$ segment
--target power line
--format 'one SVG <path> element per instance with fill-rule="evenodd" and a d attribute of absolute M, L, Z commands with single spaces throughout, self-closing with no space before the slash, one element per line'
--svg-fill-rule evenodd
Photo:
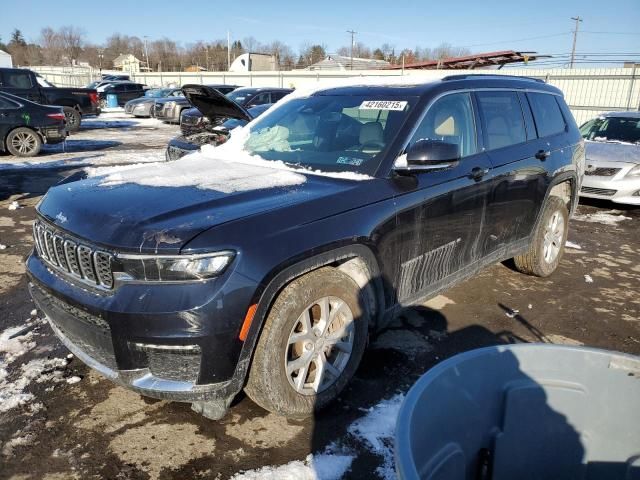
<path fill-rule="evenodd" d="M 556 37 L 568 35 L 572 32 L 564 32 L 560 33 L 538 36 L 518 39 L 505 40 L 493 42 L 485 43 L 478 44 L 466 45 L 461 46 L 461 48 L 470 48 L 482 46 L 496 45 L 499 44 L 509 43 L 525 41 L 541 39 Z"/>

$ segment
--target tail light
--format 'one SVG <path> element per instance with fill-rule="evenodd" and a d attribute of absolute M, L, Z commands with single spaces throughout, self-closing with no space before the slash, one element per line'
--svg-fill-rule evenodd
<path fill-rule="evenodd" d="M 64 114 L 65 113 L 51 113 L 46 115 L 48 116 L 46 117 L 56 120 L 60 120 L 64 121 L 66 118 Z"/>
<path fill-rule="evenodd" d="M 89 93 L 88 95 L 91 103 L 93 104 L 97 104 L 98 102 L 98 94 L 96 93 Z"/>

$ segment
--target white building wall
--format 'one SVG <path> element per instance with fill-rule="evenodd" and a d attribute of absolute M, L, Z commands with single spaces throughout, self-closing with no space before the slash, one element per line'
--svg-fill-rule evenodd
<path fill-rule="evenodd" d="M 606 111 L 640 110 L 640 68 L 556 69 L 519 69 L 454 71 L 450 70 L 375 70 L 349 71 L 316 71 L 296 70 L 292 71 L 234 72 L 143 72 L 133 75 L 131 79 L 151 86 L 180 85 L 188 83 L 225 83 L 246 86 L 263 86 L 301 88 L 318 85 L 329 84 L 339 79 L 354 77 L 403 77 L 407 81 L 425 82 L 450 75 L 471 74 L 487 74 L 522 75 L 541 79 L 562 90 L 578 124 Z M 60 86 L 84 86 L 97 74 L 97 70 L 89 71 L 71 70 L 67 67 L 36 67 L 38 71 L 47 79 Z"/>

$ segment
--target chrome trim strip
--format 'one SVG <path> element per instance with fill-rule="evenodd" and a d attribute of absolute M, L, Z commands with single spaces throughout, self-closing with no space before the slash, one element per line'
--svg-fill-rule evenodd
<path fill-rule="evenodd" d="M 174 259 L 178 260 L 185 259 L 196 259 L 223 256 L 234 256 L 236 252 L 229 250 L 224 250 L 220 251 L 198 254 L 170 255 L 142 254 L 127 254 L 115 253 L 115 258 L 128 259 L 142 259 L 140 260 L 149 259 Z"/>

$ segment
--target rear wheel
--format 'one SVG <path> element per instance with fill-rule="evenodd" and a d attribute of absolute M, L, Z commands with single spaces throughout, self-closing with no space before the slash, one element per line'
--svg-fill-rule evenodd
<path fill-rule="evenodd" d="M 10 132 L 7 137 L 6 142 L 7 149 L 12 155 L 20 157 L 32 157 L 38 154 L 41 148 L 42 142 L 41 137 L 34 131 L 25 127 L 20 127 Z"/>
<path fill-rule="evenodd" d="M 545 203 L 541 218 L 528 252 L 523 255 L 514 257 L 514 262 L 517 269 L 524 273 L 541 277 L 547 277 L 555 271 L 563 255 L 568 229 L 568 210 L 563 200 L 558 197 L 553 196 L 548 198 Z"/>
<path fill-rule="evenodd" d="M 360 301 L 360 289 L 352 279 L 334 268 L 322 268 L 296 279 L 283 290 L 274 302 L 257 345 L 245 391 L 254 402 L 272 412 L 292 418 L 303 418 L 324 407 L 337 397 L 356 371 L 365 347 L 368 328 L 368 319 Z"/>
<path fill-rule="evenodd" d="M 66 121 L 66 126 L 69 131 L 74 132 L 78 131 L 80 129 L 81 121 L 81 115 L 75 108 L 69 107 L 63 107 L 64 112 Z"/>

